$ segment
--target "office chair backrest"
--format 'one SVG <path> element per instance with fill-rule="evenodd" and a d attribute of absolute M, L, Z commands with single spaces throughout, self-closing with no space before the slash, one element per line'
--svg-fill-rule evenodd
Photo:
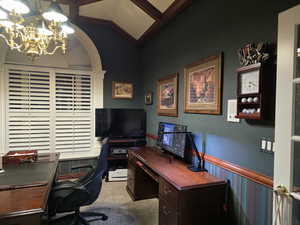
<path fill-rule="evenodd" d="M 110 147 L 107 139 L 106 141 L 103 141 L 101 152 L 98 158 L 98 161 L 97 166 L 94 172 L 91 176 L 83 186 L 88 190 L 89 194 L 89 198 L 85 204 L 92 204 L 98 197 L 101 190 L 102 184 L 102 180 L 106 174 L 108 169 L 108 158 L 110 150 Z"/>

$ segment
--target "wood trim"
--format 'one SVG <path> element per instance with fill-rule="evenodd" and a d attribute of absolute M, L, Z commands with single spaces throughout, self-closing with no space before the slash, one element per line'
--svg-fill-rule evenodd
<path fill-rule="evenodd" d="M 147 40 L 154 36 L 160 29 L 160 28 L 172 19 L 178 14 L 185 9 L 191 4 L 193 0 L 175 0 L 171 5 L 163 14 L 160 20 L 158 20 L 154 23 L 152 25 L 140 38 L 139 40 L 139 44 L 142 44 Z"/>
<path fill-rule="evenodd" d="M 78 0 L 78 4 L 79 6 L 82 5 L 90 4 L 95 2 L 99 2 L 103 0 Z"/>
<path fill-rule="evenodd" d="M 144 0 L 131 0 L 133 3 L 145 12 L 154 19 L 156 20 L 160 20 L 163 14 L 149 2 Z"/>
<path fill-rule="evenodd" d="M 209 155 L 205 154 L 201 154 L 201 155 L 204 159 L 206 161 L 217 166 L 234 173 L 244 177 L 252 181 L 268 187 L 269 188 L 273 188 L 273 180 L 272 178 L 256 172 L 242 167 L 232 163 L 225 161 Z M 146 136 L 154 140 L 157 140 L 157 136 L 153 134 L 147 134 Z"/>
<path fill-rule="evenodd" d="M 273 188 L 273 180 L 272 178 L 256 172 L 239 166 L 235 164 L 222 160 L 212 156 L 205 154 L 206 155 L 201 154 L 205 161 L 206 161 L 222 168 L 231 172 L 235 173 L 248 179 L 254 182 L 261 184 L 270 188 Z"/>
<path fill-rule="evenodd" d="M 56 2 L 60 4 L 69 5 L 76 4 L 76 0 L 72 1 L 74 0 L 56 0 Z M 51 0 L 44 0 L 47 1 L 53 1 Z"/>
<path fill-rule="evenodd" d="M 146 136 L 151 139 L 156 140 L 158 139 L 158 135 L 157 137 L 156 135 L 147 133 Z"/>
<path fill-rule="evenodd" d="M 74 1 L 72 4 L 69 4 L 70 9 L 69 7 L 70 19 L 72 20 L 76 19 L 79 15 L 79 8 L 78 3 L 77 5 Z"/>
<path fill-rule="evenodd" d="M 101 19 L 94 18 L 82 16 L 78 16 L 75 20 L 75 24 L 77 22 L 84 22 L 91 23 L 99 25 L 104 25 L 111 26 L 111 28 L 120 34 L 126 39 L 130 41 L 135 44 L 139 43 L 137 41 L 137 40 L 128 33 L 115 23 L 113 21 Z"/>

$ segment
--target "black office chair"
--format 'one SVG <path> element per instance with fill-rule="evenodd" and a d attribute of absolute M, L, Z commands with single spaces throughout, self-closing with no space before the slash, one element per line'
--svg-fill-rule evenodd
<path fill-rule="evenodd" d="M 76 225 L 78 224 L 89 225 L 89 222 L 99 220 L 105 221 L 108 217 L 104 213 L 88 212 L 80 213 L 80 207 L 90 205 L 97 200 L 101 190 L 102 184 L 102 180 L 105 176 L 107 172 L 108 168 L 108 158 L 110 149 L 108 139 L 104 139 L 102 146 L 102 150 L 98 159 L 97 167 L 93 170 L 91 165 L 86 166 L 82 166 L 74 167 L 71 169 L 86 168 L 91 168 L 90 172 L 84 177 L 76 181 L 65 181 L 58 183 L 52 188 L 49 203 L 48 205 L 49 209 L 49 215 L 52 216 L 57 213 L 76 212 L 70 215 L 64 216 L 56 220 L 50 220 L 50 223 L 56 223 L 60 221 L 72 218 L 72 221 L 70 225 Z M 82 216 L 93 217 L 98 217 L 98 218 L 88 221 Z"/>

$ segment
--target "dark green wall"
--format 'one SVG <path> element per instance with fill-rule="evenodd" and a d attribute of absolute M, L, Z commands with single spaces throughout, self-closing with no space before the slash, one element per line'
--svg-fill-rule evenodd
<path fill-rule="evenodd" d="M 152 91 L 156 94 L 156 81 L 160 78 L 176 72 L 180 73 L 179 92 L 179 118 L 156 116 L 156 98 L 152 106 L 145 106 L 148 113 L 148 132 L 153 133 L 157 132 L 158 121 L 165 121 L 188 125 L 189 130 L 197 134 L 197 140 L 200 144 L 200 139 L 204 138 L 206 145 L 205 149 L 208 154 L 265 174 L 271 176 L 273 175 L 273 155 L 259 152 L 260 137 L 274 138 L 274 127 L 270 125 L 252 125 L 243 120 L 239 123 L 230 123 L 226 121 L 227 99 L 236 98 L 236 75 L 235 71 L 239 66 L 236 50 L 250 42 L 267 41 L 276 42 L 278 13 L 295 5 L 300 2 L 293 0 L 255 0 L 249 1 L 231 0 L 227 1 L 213 0 L 193 1 L 192 5 L 170 23 L 153 39 L 146 43 L 141 50 L 142 62 L 142 73 L 144 80 L 144 91 Z M 210 115 L 188 114 L 183 113 L 183 70 L 184 66 L 209 56 L 220 53 L 224 51 L 223 111 L 221 116 Z"/>
<path fill-rule="evenodd" d="M 102 62 L 103 70 L 106 71 L 104 82 L 104 107 L 111 108 L 139 108 L 143 107 L 143 103 L 141 79 L 139 65 L 139 57 L 140 51 L 137 45 L 132 42 L 108 25 L 101 25 L 93 23 L 81 22 L 76 22 L 77 25 L 88 34 L 95 44 L 99 52 Z M 134 99 L 130 100 L 122 99 L 112 99 L 112 81 L 132 82 L 134 85 Z"/>

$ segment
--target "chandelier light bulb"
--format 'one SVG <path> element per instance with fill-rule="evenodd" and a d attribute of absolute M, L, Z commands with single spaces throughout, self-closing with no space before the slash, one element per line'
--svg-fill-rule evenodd
<path fill-rule="evenodd" d="M 13 22 L 6 20 L 0 20 L 0 25 L 7 28 L 11 28 L 13 26 Z"/>
<path fill-rule="evenodd" d="M 62 23 L 67 21 L 68 19 L 63 13 L 61 7 L 56 2 L 52 2 L 48 9 L 42 14 L 43 17 L 48 20 L 51 21 Z"/>
<path fill-rule="evenodd" d="M 75 31 L 71 26 L 67 24 L 63 24 L 61 27 L 62 34 L 63 33 L 64 33 L 68 35 L 69 34 L 73 34 Z"/>
<path fill-rule="evenodd" d="M 49 36 L 53 35 L 53 32 L 46 28 L 41 27 L 39 28 L 38 29 L 38 33 L 41 35 Z"/>
<path fill-rule="evenodd" d="M 37 28 L 38 32 L 38 34 L 46 36 L 50 36 L 53 35 L 53 32 L 50 30 L 46 28 L 44 21 L 42 21 L 40 26 Z"/>
<path fill-rule="evenodd" d="M 6 12 L 0 9 L 0 18 L 1 20 L 6 19 L 7 19 L 7 15 L 8 16 Z"/>
<path fill-rule="evenodd" d="M 29 7 L 23 2 L 25 1 L 19 0 L 0 0 L 0 6 L 6 10 L 10 12 L 14 11 L 15 12 L 18 14 L 28 14 L 30 11 Z"/>

